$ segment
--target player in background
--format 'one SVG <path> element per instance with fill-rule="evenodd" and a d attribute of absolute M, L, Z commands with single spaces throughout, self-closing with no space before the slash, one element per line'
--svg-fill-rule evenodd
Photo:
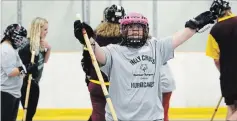
<path fill-rule="evenodd" d="M 173 91 L 174 91 L 176 87 L 175 85 L 175 81 L 172 74 L 171 70 L 167 62 L 161 67 L 160 76 L 162 89 L 163 97 L 162 101 L 163 99 L 164 115 L 164 121 L 169 121 L 169 114 L 168 116 L 169 112 L 170 104 L 170 99 Z"/>
<path fill-rule="evenodd" d="M 102 89 L 95 70 L 93 65 L 92 64 L 89 52 L 85 46 L 84 48 L 83 54 L 82 65 L 83 69 L 86 74 L 86 79 L 85 79 L 90 93 L 90 97 L 92 105 L 92 115 L 91 115 L 89 120 L 96 121 L 105 121 L 105 110 L 106 100 L 103 93 Z M 121 19 L 125 14 L 124 8 L 121 6 L 115 5 L 111 5 L 113 6 L 107 7 L 104 11 L 104 17 L 103 15 L 104 20 L 98 25 L 95 31 L 95 36 L 97 43 L 101 46 L 105 46 L 109 44 L 116 44 L 121 43 L 121 39 L 119 19 Z M 103 78 L 108 89 L 109 87 L 109 80 L 107 76 L 102 72 Z"/>
<path fill-rule="evenodd" d="M 237 64 L 237 57 L 236 55 L 237 51 L 236 47 L 237 43 L 237 16 L 232 13 L 231 8 L 228 1 L 226 0 L 214 0 L 210 8 L 210 12 L 211 11 L 218 17 L 217 22 L 212 28 L 208 36 L 207 46 L 206 51 L 206 55 L 214 59 L 214 62 L 217 68 L 220 72 L 220 84 L 222 96 L 223 96 L 228 109 L 227 110 L 227 114 L 226 119 L 231 121 L 233 120 L 237 121 L 237 70 L 236 72 Z"/>
<path fill-rule="evenodd" d="M 19 105 L 21 94 L 21 89 L 23 82 L 23 77 L 27 71 L 29 73 L 31 72 L 31 68 L 29 65 L 27 69 L 26 69 L 21 60 L 17 52 L 25 46 L 26 46 L 27 42 L 28 42 L 26 38 L 27 34 L 27 30 L 22 26 L 18 24 L 11 24 L 5 29 L 3 37 L 1 41 L 0 47 L 1 59 L 1 111 L 1 121 L 16 121 Z"/>
<path fill-rule="evenodd" d="M 45 18 L 37 17 L 32 21 L 28 36 L 29 44 L 19 51 L 20 58 L 22 59 L 23 64 L 27 67 L 31 62 L 31 52 L 34 50 L 36 53 L 34 62 L 36 66 L 32 69 L 32 77 L 31 86 L 28 104 L 26 119 L 26 121 L 32 121 L 37 109 L 38 102 L 40 94 L 40 90 L 39 83 L 42 76 L 43 71 L 44 67 L 44 63 L 47 63 L 48 60 L 50 55 L 51 47 L 46 40 L 46 36 L 48 32 L 48 22 Z M 30 73 L 26 73 L 28 74 L 24 77 L 23 85 L 21 91 L 22 96 L 21 99 L 21 103 L 24 108 L 25 104 L 26 93 L 27 89 L 28 79 Z"/>

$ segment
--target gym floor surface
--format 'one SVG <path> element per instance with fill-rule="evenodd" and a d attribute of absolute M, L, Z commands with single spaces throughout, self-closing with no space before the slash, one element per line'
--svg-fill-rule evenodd
<path fill-rule="evenodd" d="M 34 118 L 35 121 L 87 121 L 91 113 L 91 109 L 38 109 L 36 114 Z M 207 108 L 171 108 L 169 111 L 169 113 L 170 121 L 210 121 L 215 109 L 215 107 L 211 107 Z M 224 121 L 226 114 L 226 108 L 224 107 L 219 107 L 218 111 L 217 112 L 213 121 Z M 22 120 L 23 112 L 20 108 L 17 120 Z"/>

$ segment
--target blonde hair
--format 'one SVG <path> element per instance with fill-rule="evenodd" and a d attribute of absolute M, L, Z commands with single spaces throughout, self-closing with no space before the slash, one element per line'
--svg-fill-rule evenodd
<path fill-rule="evenodd" d="M 105 22 L 103 22 L 99 24 L 96 29 L 96 34 L 101 36 L 108 37 L 119 37 L 121 35 L 120 30 L 120 24 Z"/>
<path fill-rule="evenodd" d="M 28 37 L 30 42 L 30 50 L 33 51 L 33 49 L 36 53 L 37 56 L 39 52 L 40 51 L 44 51 L 44 48 L 40 46 L 40 41 L 41 37 L 40 39 L 42 28 L 43 26 L 49 22 L 44 18 L 38 17 L 37 17 L 32 21 Z"/>

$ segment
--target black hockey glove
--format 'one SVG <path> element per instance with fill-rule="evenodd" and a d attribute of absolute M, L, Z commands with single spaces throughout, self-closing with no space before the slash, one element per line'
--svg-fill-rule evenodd
<path fill-rule="evenodd" d="M 192 28 L 190 29 L 195 29 L 197 32 L 205 26 L 209 24 L 213 24 L 215 22 L 213 21 L 217 19 L 215 15 L 213 15 L 213 13 L 209 11 L 206 11 L 200 14 L 196 17 L 195 18 L 190 20 L 186 22 L 185 27 Z"/>
<path fill-rule="evenodd" d="M 86 31 L 89 39 L 94 36 L 94 32 L 92 28 L 87 24 L 83 22 L 82 24 L 80 20 L 76 20 L 74 23 L 74 36 L 78 39 L 81 44 L 85 45 L 85 42 L 82 31 L 82 28 L 85 28 Z"/>
<path fill-rule="evenodd" d="M 33 64 L 31 63 L 26 66 L 27 72 L 28 74 L 32 74 L 32 73 L 37 71 L 38 64 Z"/>

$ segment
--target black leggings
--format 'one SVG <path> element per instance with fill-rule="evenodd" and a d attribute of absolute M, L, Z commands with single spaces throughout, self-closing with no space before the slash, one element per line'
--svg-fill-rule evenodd
<path fill-rule="evenodd" d="M 39 85 L 33 81 L 31 83 L 30 96 L 29 94 L 28 106 L 27 110 L 26 121 L 32 121 L 37 109 L 38 102 L 40 90 L 39 89 Z M 21 100 L 22 107 L 24 108 L 26 94 L 27 88 L 27 81 L 24 81 L 24 83 L 21 90 L 22 95 Z"/>
<path fill-rule="evenodd" d="M 232 94 L 234 95 L 228 96 L 225 97 L 225 101 L 226 105 L 235 105 L 235 104 L 237 100 L 237 94 Z"/>
<path fill-rule="evenodd" d="M 20 99 L 15 97 L 12 95 L 6 92 L 2 92 L 1 90 L 1 121 L 16 121 L 18 112 L 19 104 Z"/>

